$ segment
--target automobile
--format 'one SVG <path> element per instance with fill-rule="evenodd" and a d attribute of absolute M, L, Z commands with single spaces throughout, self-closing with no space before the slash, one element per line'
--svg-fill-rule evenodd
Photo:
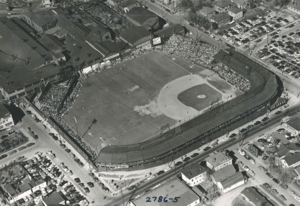
<path fill-rule="evenodd" d="M 265 122 L 260 125 L 263 126 L 264 126 L 268 123 L 266 122 Z"/>
<path fill-rule="evenodd" d="M 81 167 L 83 167 L 85 165 L 81 162 L 75 162 Z"/>
<path fill-rule="evenodd" d="M 31 111 L 27 110 L 26 112 L 27 114 L 31 114 Z"/>
<path fill-rule="evenodd" d="M 187 157 L 182 161 L 186 162 L 190 160 L 190 157 Z"/>
<path fill-rule="evenodd" d="M 14 150 L 10 152 L 9 155 L 15 154 L 17 151 L 18 150 Z"/>
<path fill-rule="evenodd" d="M 246 154 L 245 151 L 244 151 L 241 149 L 239 149 L 239 153 L 242 155 L 245 155 Z"/>
<path fill-rule="evenodd" d="M 209 151 L 207 150 L 211 149 L 211 147 L 207 147 L 203 149 L 205 150 L 203 151 Z"/>
<path fill-rule="evenodd" d="M 30 147 L 36 144 L 34 143 L 30 143 L 26 145 L 26 147 Z"/>
<path fill-rule="evenodd" d="M 265 172 L 267 171 L 263 166 L 259 166 L 259 169 Z"/>
<path fill-rule="evenodd" d="M 67 172 L 72 175 L 73 175 L 73 174 L 72 170 L 68 170 Z"/>
<path fill-rule="evenodd" d="M 228 137 L 232 138 L 236 136 L 238 134 L 234 133 L 233 133 Z"/>
<path fill-rule="evenodd" d="M 288 190 L 288 185 L 284 184 L 280 184 L 280 186 L 286 190 L 287 188 Z"/>
<path fill-rule="evenodd" d="M 242 128 L 240 132 L 242 132 L 242 133 L 247 131 L 249 129 L 243 128 Z"/>
<path fill-rule="evenodd" d="M 287 37 L 288 36 L 284 35 L 281 37 L 282 39 Z"/>
<path fill-rule="evenodd" d="M 27 148 L 26 146 L 23 146 L 18 149 L 19 151 L 23 150 Z"/>
<path fill-rule="evenodd" d="M 9 135 L 15 133 L 15 130 L 12 130 L 8 132 Z"/>
<path fill-rule="evenodd" d="M 178 166 L 182 164 L 182 162 L 180 161 L 178 162 L 177 163 L 176 161 L 175 166 Z"/>
<path fill-rule="evenodd" d="M 77 183 L 81 182 L 80 181 L 80 178 L 76 178 L 73 180 Z"/>
<path fill-rule="evenodd" d="M 248 160 L 252 159 L 246 154 L 243 156 Z"/>
<path fill-rule="evenodd" d="M 237 162 L 240 167 L 243 167 L 244 165 L 242 161 L 239 161 Z"/>
<path fill-rule="evenodd" d="M 250 170 L 248 166 L 244 165 L 246 166 L 243 166 L 244 170 L 249 171 Z"/>
<path fill-rule="evenodd" d="M 265 183 L 263 184 L 265 188 L 270 189 L 272 187 L 267 183 Z"/>
<path fill-rule="evenodd" d="M 1 154 L 0 159 L 3 159 L 7 157 L 9 155 L 5 154 L 3 155 L 2 156 Z"/>
<path fill-rule="evenodd" d="M 99 182 L 99 179 L 97 177 L 93 177 L 93 179 L 95 182 Z"/>
<path fill-rule="evenodd" d="M 286 200 L 285 196 L 281 195 L 279 197 L 282 201 L 286 201 L 287 199 Z"/>
<path fill-rule="evenodd" d="M 85 187 L 84 189 L 86 193 L 89 193 L 90 192 L 89 188 Z"/>
<path fill-rule="evenodd" d="M 256 121 L 256 122 L 253 124 L 257 126 L 258 125 L 262 123 L 260 121 Z"/>
<path fill-rule="evenodd" d="M 105 186 L 104 185 L 102 182 L 98 182 L 98 184 L 101 188 Z"/>
<path fill-rule="evenodd" d="M 25 158 L 25 156 L 21 156 L 17 158 L 17 160 L 21 160 Z"/>
<path fill-rule="evenodd" d="M 299 202 L 300 202 L 300 197 L 296 196 L 294 196 L 295 199 Z"/>
<path fill-rule="evenodd" d="M 283 112 L 280 111 L 275 112 L 276 116 L 277 115 L 281 113 Z"/>
<path fill-rule="evenodd" d="M 278 132 L 285 131 L 285 129 L 284 128 L 280 128 L 276 131 Z"/>
<path fill-rule="evenodd" d="M 297 195 L 296 194 L 294 191 L 290 190 L 289 189 L 289 193 L 293 196 Z"/>
<path fill-rule="evenodd" d="M 280 194 L 279 193 L 276 189 L 272 189 L 271 192 L 276 195 Z"/>
<path fill-rule="evenodd" d="M 263 143 L 267 142 L 267 140 L 265 139 L 261 139 L 263 138 L 259 139 L 256 141 Z"/>
<path fill-rule="evenodd" d="M 83 188 L 85 187 L 84 183 L 79 183 L 78 185 Z"/>
<path fill-rule="evenodd" d="M 273 176 L 269 173 L 268 172 L 265 174 L 271 178 L 273 178 Z"/>
<path fill-rule="evenodd" d="M 94 184 L 91 182 L 87 182 L 88 186 L 92 188 L 94 187 Z"/>
<path fill-rule="evenodd" d="M 58 137 L 54 135 L 53 134 L 52 138 L 57 141 L 58 139 Z"/>
<path fill-rule="evenodd" d="M 291 36 L 295 34 L 296 33 L 292 32 L 287 35 Z"/>
<path fill-rule="evenodd" d="M 272 179 L 275 183 L 279 184 L 280 183 L 278 179 L 274 178 Z"/>
<path fill-rule="evenodd" d="M 62 144 L 59 145 L 64 149 L 66 148 L 66 145 Z"/>
<path fill-rule="evenodd" d="M 256 162 L 252 159 L 248 160 L 251 162 L 249 163 L 256 164 Z"/>
<path fill-rule="evenodd" d="M 190 157 L 195 157 L 199 155 L 199 153 L 195 153 Z"/>
<path fill-rule="evenodd" d="M 255 174 L 253 170 L 249 170 L 249 173 L 253 176 L 255 176 Z"/>
<path fill-rule="evenodd" d="M 261 120 L 264 122 L 270 119 L 267 117 L 265 117 Z"/>
<path fill-rule="evenodd" d="M 71 150 L 67 148 L 67 149 L 64 150 L 68 153 L 72 152 L 71 151 Z"/>
<path fill-rule="evenodd" d="M 162 175 L 160 174 L 166 173 L 162 170 L 158 172 L 157 175 Z"/>
<path fill-rule="evenodd" d="M 265 156 L 267 155 L 263 156 L 264 157 L 261 159 L 266 160 L 270 157 L 269 156 Z"/>
<path fill-rule="evenodd" d="M 133 186 L 128 187 L 128 190 L 132 190 L 136 188 L 138 186 L 134 185 L 131 185 Z"/>

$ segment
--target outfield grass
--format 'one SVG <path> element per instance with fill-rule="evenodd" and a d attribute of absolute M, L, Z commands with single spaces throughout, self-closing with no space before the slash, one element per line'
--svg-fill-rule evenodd
<path fill-rule="evenodd" d="M 186 70 L 182 69 L 181 67 L 159 53 L 155 52 L 150 53 L 135 59 L 127 61 L 118 65 L 111 69 L 95 75 L 85 80 L 82 91 L 72 108 L 64 118 L 76 131 L 76 126 L 74 118 L 76 118 L 79 135 L 83 135 L 91 124 L 93 119 L 97 119 L 97 123 L 93 125 L 84 138 L 92 147 L 100 149 L 108 144 L 127 144 L 139 142 L 160 131 L 160 126 L 168 122 L 172 124 L 176 122 L 163 114 L 157 109 L 156 99 L 162 87 L 167 83 L 175 79 L 188 74 Z M 101 136 L 105 141 L 100 140 Z"/>
<path fill-rule="evenodd" d="M 222 97 L 221 93 L 220 93 L 206 84 L 202 84 L 190 88 L 182 92 L 178 95 L 178 99 L 184 104 L 193 108 L 199 111 L 200 111 L 210 106 L 210 101 L 215 100 L 216 100 L 217 97 L 219 101 L 220 99 L 221 101 Z M 200 95 L 204 95 L 203 98 L 199 98 Z"/>

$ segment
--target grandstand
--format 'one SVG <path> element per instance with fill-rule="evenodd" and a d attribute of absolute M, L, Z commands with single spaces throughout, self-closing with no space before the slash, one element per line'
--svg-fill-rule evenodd
<path fill-rule="evenodd" d="M 214 56 L 215 60 L 220 62 L 226 65 L 247 79 L 251 82 L 251 86 L 250 90 L 239 96 L 223 104 L 217 106 L 209 111 L 194 118 L 184 123 L 177 128 L 172 129 L 165 132 L 156 137 L 137 144 L 110 146 L 104 147 L 100 152 L 96 161 L 98 166 L 99 171 L 110 169 L 116 171 L 129 171 L 146 169 L 167 163 L 195 149 L 208 142 L 212 141 L 220 136 L 225 134 L 250 121 L 266 113 L 280 96 L 283 88 L 279 78 L 278 78 L 264 67 L 245 56 L 237 52 L 233 48 L 226 51 L 222 50 Z"/>

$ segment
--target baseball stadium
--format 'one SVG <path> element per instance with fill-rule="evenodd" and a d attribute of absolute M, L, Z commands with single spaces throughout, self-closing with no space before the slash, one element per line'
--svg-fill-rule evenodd
<path fill-rule="evenodd" d="M 165 122 L 172 124 L 178 120 L 186 117 L 182 114 L 192 113 L 201 109 L 209 107 L 213 99 L 219 99 L 219 103 L 202 113 L 194 113 L 194 117 L 174 127 L 169 128 L 158 134 L 153 137 L 145 139 L 144 133 L 136 132 L 135 136 L 141 136 L 128 144 L 103 145 L 96 160 L 99 170 L 130 171 L 146 169 L 165 164 L 182 156 L 213 140 L 266 113 L 281 95 L 283 88 L 280 79 L 264 67 L 240 53 L 231 48 L 226 50 L 219 51 L 214 57 L 215 61 L 221 62 L 251 82 L 251 89 L 226 101 L 220 101 L 225 98 L 223 94 L 211 85 L 195 83 L 198 75 L 179 73 L 170 79 L 168 84 L 163 85 L 157 80 L 158 87 L 163 86 L 156 99 L 164 98 L 164 95 L 160 96 L 164 91 L 174 87 L 180 79 L 185 78 L 187 83 L 180 88 L 175 87 L 174 91 L 169 91 L 171 101 L 170 104 L 179 110 L 177 113 L 168 114 L 168 106 L 164 105 L 159 106 L 167 108 L 163 111 L 165 115 L 157 115 L 161 118 L 154 127 L 155 128 Z M 195 100 L 189 96 L 196 96 L 200 98 L 210 94 L 213 94 L 210 100 L 201 103 L 202 105 L 194 104 Z M 157 77 L 171 75 L 168 73 L 156 73 Z M 209 93 L 197 92 L 206 90 Z M 153 128 L 149 133 L 156 131 Z M 128 122 L 132 121 L 130 116 Z M 154 123 L 155 118 L 150 124 Z M 175 74 L 177 69 L 174 69 Z M 154 99 L 154 92 L 152 95 Z"/>

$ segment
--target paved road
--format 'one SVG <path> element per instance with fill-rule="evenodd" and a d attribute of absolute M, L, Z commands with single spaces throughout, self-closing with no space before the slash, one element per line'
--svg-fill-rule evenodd
<path fill-rule="evenodd" d="M 221 150 L 229 148 L 234 146 L 236 148 L 240 141 L 241 140 L 233 138 L 217 146 L 206 152 L 204 152 L 200 153 L 200 155 L 192 159 L 188 162 L 182 165 L 181 165 L 174 169 L 169 171 L 166 173 L 139 187 L 137 189 L 134 193 L 133 197 L 135 197 L 140 194 L 142 194 L 146 191 L 159 184 L 175 176 L 180 173 L 181 170 L 185 167 L 196 162 L 200 162 L 204 160 L 211 153 L 217 150 Z M 263 133 L 267 133 L 271 129 L 276 127 L 280 124 L 280 120 L 285 116 L 289 114 L 294 114 L 299 108 L 299 104 L 297 104 L 290 108 L 287 112 L 283 112 L 282 114 L 271 117 L 268 124 L 264 127 L 258 126 L 249 131 L 246 138 L 245 139 L 244 144 L 247 143 L 246 141 L 253 139 Z M 127 202 L 132 195 L 133 191 L 132 193 L 127 194 L 120 198 L 118 198 L 110 202 L 111 203 L 106 205 L 108 206 L 118 206 L 123 204 L 123 201 Z"/>
<path fill-rule="evenodd" d="M 77 165 L 71 156 L 60 147 L 57 142 L 53 140 L 49 134 L 49 130 L 45 130 L 41 123 L 37 123 L 33 120 L 31 116 L 27 115 L 22 119 L 23 122 L 17 126 L 26 128 L 29 127 L 39 136 L 39 138 L 35 145 L 31 147 L 16 153 L 4 159 L 0 160 L 0 165 L 7 164 L 12 161 L 16 158 L 20 156 L 24 156 L 28 158 L 32 158 L 36 152 L 40 151 L 45 153 L 46 151 L 51 150 L 56 154 L 56 159 L 53 161 L 56 163 L 64 162 L 67 167 L 72 170 L 74 174 L 70 176 L 66 175 L 65 179 L 72 182 L 75 186 L 77 185 L 73 178 L 79 177 L 83 183 L 87 186 L 86 182 L 94 182 L 92 178 L 88 175 L 88 171 L 84 168 Z M 96 183 L 94 188 L 90 188 L 90 193 L 86 196 L 89 202 L 94 201 L 97 206 L 104 201 L 104 196 L 108 196 L 102 190 Z M 110 201 L 110 197 L 108 197 L 105 201 Z"/>

